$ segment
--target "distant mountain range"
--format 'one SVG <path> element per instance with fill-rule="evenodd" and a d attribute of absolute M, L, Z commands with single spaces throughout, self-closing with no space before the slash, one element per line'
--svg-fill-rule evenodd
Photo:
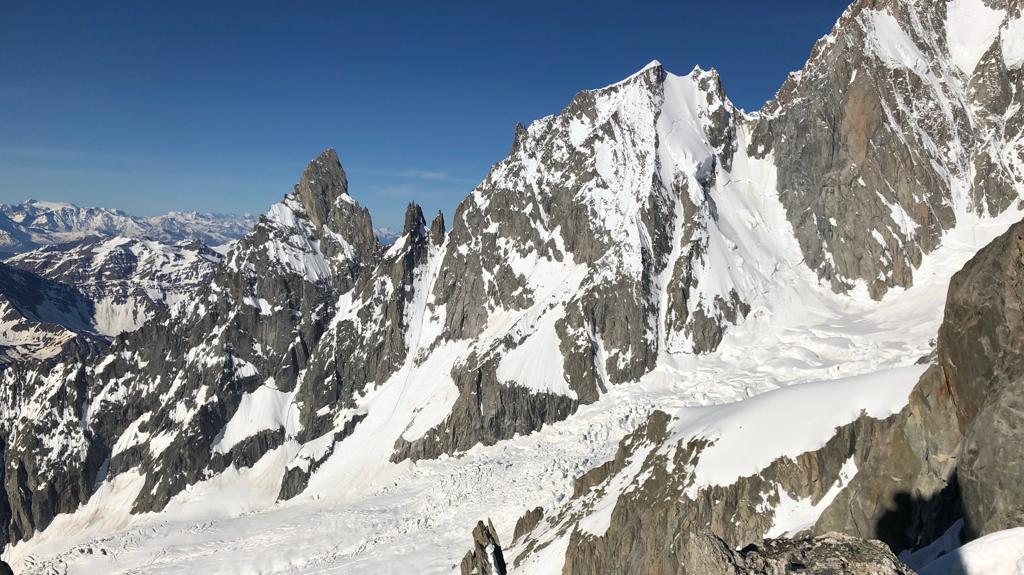
<path fill-rule="evenodd" d="M 145 217 L 130 215 L 120 210 L 95 207 L 80 207 L 72 204 L 29 200 L 20 204 L 0 204 L 0 251 L 9 255 L 28 251 L 38 247 L 75 241 L 91 236 L 119 236 L 139 239 L 143 238 L 169 243 L 185 240 L 198 240 L 212 247 L 228 243 L 247 233 L 256 222 L 256 217 L 249 215 L 231 215 L 191 212 L 172 212 L 162 215 Z"/>
<path fill-rule="evenodd" d="M 67 346 L 80 347 L 103 341 L 137 328 L 164 308 L 173 315 L 178 303 L 195 295 L 199 287 L 211 279 L 221 254 L 228 251 L 234 241 L 249 232 L 259 219 L 251 216 L 176 212 L 150 217 L 133 216 L 119 210 L 31 200 L 16 205 L 0 204 L 0 257 L 5 258 L 0 276 L 0 365 L 30 359 L 51 358 Z M 402 235 L 385 226 L 372 230 L 375 237 L 384 247 L 393 244 Z"/>
<path fill-rule="evenodd" d="M 154 240 L 167 244 L 196 239 L 213 248 L 227 244 L 243 236 L 251 230 L 259 218 L 248 214 L 227 214 L 174 211 L 162 215 L 145 217 L 130 215 L 121 210 L 97 207 L 81 207 L 69 203 L 40 201 L 31 199 L 19 204 L 0 204 L 0 256 L 8 256 L 32 250 L 40 247 L 76 241 L 88 237 L 122 237 Z M 382 245 L 392 245 L 402 234 L 387 227 L 378 227 L 373 231 Z"/>
<path fill-rule="evenodd" d="M 378 227 L 374 229 L 374 234 L 382 245 L 389 246 L 395 243 L 403 235 L 402 232 L 395 230 L 389 227 Z"/>

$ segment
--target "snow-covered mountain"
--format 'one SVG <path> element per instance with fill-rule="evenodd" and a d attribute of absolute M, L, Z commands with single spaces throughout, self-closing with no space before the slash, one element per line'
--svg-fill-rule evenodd
<path fill-rule="evenodd" d="M 83 208 L 71 204 L 30 200 L 20 204 L 0 204 L 0 250 L 9 253 L 19 253 L 43 246 L 70 242 L 91 236 L 144 238 L 170 243 L 186 240 L 198 240 L 210 246 L 218 246 L 239 238 L 251 229 L 255 219 L 247 215 L 226 215 L 189 212 L 172 212 L 163 215 L 147 217 L 132 216 L 119 210 L 89 207 Z"/>
<path fill-rule="evenodd" d="M 197 240 L 186 240 L 170 245 L 155 241 L 116 236 L 107 238 L 90 237 L 74 242 L 43 247 L 8 258 L 6 263 L 63 284 L 75 287 L 93 303 L 92 325 L 99 334 L 112 337 L 136 329 L 159 309 L 168 308 L 173 316 L 178 304 L 192 297 L 211 279 L 221 256 Z"/>
<path fill-rule="evenodd" d="M 401 233 L 389 227 L 377 227 L 374 231 L 379 243 L 385 246 L 393 245 L 402 235 Z"/>
<path fill-rule="evenodd" d="M 655 61 L 619 83 L 579 93 L 562 112 L 516 128 L 510 153 L 458 207 L 448 232 L 440 214 L 428 225 L 418 205 L 409 205 L 401 238 L 383 247 L 332 149 L 311 161 L 294 188 L 226 252 L 212 275 L 176 308 L 165 309 L 94 357 L 66 351 L 43 363 L 22 362 L 1 372 L 0 403 L 9 559 L 26 572 L 124 570 L 256 572 L 450 572 L 471 545 L 473 524 L 490 519 L 461 568 L 493 573 L 498 539 L 517 573 L 691 572 L 718 559 L 737 565 L 731 551 L 768 537 L 832 530 L 885 541 L 895 552 L 922 548 L 964 519 L 978 536 L 1014 526 L 1018 497 L 984 498 L 1012 474 L 975 434 L 1016 445 L 1011 414 L 992 411 L 988 397 L 1020 398 L 1019 291 L 1020 226 L 1003 233 L 1024 214 L 1023 16 L 1019 2 L 992 0 L 857 0 L 762 111 L 746 113 L 732 105 L 715 70 L 674 75 Z"/>
<path fill-rule="evenodd" d="M 151 240 L 141 240 L 122 237 L 88 237 L 77 241 L 40 248 L 10 257 L 2 267 L 4 281 L 0 285 L 0 298 L 4 298 L 3 351 L 0 365 L 52 358 L 67 346 L 77 352 L 100 352 L 111 338 L 135 330 L 159 312 L 166 311 L 173 317 L 182 303 L 194 296 L 213 276 L 220 256 L 197 240 L 185 241 L 170 245 Z"/>

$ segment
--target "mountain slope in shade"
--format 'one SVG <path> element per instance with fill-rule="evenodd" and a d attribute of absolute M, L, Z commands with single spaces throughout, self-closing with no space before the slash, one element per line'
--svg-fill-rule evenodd
<path fill-rule="evenodd" d="M 0 264 L 0 365 L 32 359 L 46 359 L 56 356 L 67 346 L 75 348 L 101 344 L 94 322 L 95 309 L 92 301 L 78 288 L 33 274 L 5 264 Z"/>
<path fill-rule="evenodd" d="M 314 158 L 292 191 L 225 253 L 212 280 L 173 315 L 164 310 L 92 362 L 66 353 L 49 364 L 21 365 L 3 372 L 4 486 L 13 556 L 27 570 L 108 568 L 113 555 L 120 569 L 199 570 L 215 558 L 225 571 L 314 571 L 450 570 L 465 550 L 466 533 L 486 514 L 506 541 L 512 541 L 517 518 L 535 507 L 566 512 L 525 552 L 538 572 L 561 572 L 570 543 L 585 551 L 602 524 L 576 530 L 582 520 L 609 512 L 645 469 L 641 456 L 616 458 L 620 439 L 637 448 L 654 445 L 639 426 L 654 412 L 708 415 L 678 433 L 742 426 L 722 405 L 789 385 L 841 378 L 911 387 L 918 374 L 909 366 L 931 350 L 950 276 L 981 246 L 1021 216 L 1021 54 L 1012 34 L 1021 18 L 1019 6 L 985 3 L 992 16 L 964 27 L 954 15 L 973 0 L 855 2 L 764 110 L 748 115 L 731 105 L 716 72 L 697 69 L 678 77 L 654 62 L 620 83 L 578 94 L 561 113 L 517 128 L 511 151 L 457 209 L 449 227 L 410 204 L 402 236 L 386 249 L 377 242 L 369 215 L 348 193 L 347 178 L 333 150 Z M 736 540 L 789 532 L 817 519 L 821 497 L 843 498 L 843 488 L 860 475 L 832 459 L 813 488 L 776 494 L 747 518 L 756 531 L 718 525 Z M 852 406 L 873 406 L 878 397 L 833 382 L 777 391 L 736 407 L 740 411 L 809 389 L 848 389 Z M 599 467 L 625 480 L 597 492 L 584 479 Z M 903 408 L 907 397 L 897 394 L 874 419 Z M 781 454 L 795 458 L 814 446 L 800 444 Z M 311 539 L 294 535 L 308 530 L 336 535 Z M 577 566 L 604 555 L 580 553 Z M 828 420 L 822 430 L 852 423 Z M 824 403 L 803 405 L 814 416 Z M 764 462 L 744 461 L 752 474 Z M 700 495 L 712 507 L 713 489 Z"/>
<path fill-rule="evenodd" d="M 185 240 L 198 240 L 210 246 L 218 246 L 237 239 L 249 231 L 255 220 L 249 216 L 210 214 L 192 212 L 172 212 L 163 215 L 147 217 L 132 216 L 121 211 L 103 208 L 79 207 L 72 204 L 31 200 L 18 204 L 0 204 L 0 250 L 10 253 L 18 253 L 44 246 L 76 241 L 89 236 L 121 236 L 139 239 L 145 238 L 171 244 Z"/>

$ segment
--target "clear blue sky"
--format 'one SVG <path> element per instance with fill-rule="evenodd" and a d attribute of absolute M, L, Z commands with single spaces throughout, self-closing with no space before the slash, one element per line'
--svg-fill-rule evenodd
<path fill-rule="evenodd" d="M 259 213 L 290 190 L 305 164 L 323 148 L 335 146 L 349 174 L 351 194 L 370 209 L 377 225 L 400 226 L 404 206 L 413 199 L 430 211 L 450 211 L 509 149 L 514 126 L 560 110 L 577 91 L 618 81 L 657 58 L 671 71 L 683 75 L 695 65 L 718 68 L 731 99 L 751 111 L 771 97 L 789 71 L 801 68 L 815 39 L 826 34 L 847 3 L 843 1 L 737 2 L 557 2 L 418 2 L 38 1 L 0 0 L 0 202 L 19 202 L 30 197 L 112 207 L 144 215 L 175 209 Z"/>

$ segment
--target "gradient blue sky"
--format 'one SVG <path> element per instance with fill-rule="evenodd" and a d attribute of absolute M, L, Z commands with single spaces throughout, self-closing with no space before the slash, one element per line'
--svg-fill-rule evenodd
<path fill-rule="evenodd" d="M 32 1 L 0 0 L 0 203 L 34 198 L 113 207 L 143 215 L 179 210 L 260 213 L 289 191 L 306 163 L 323 148 L 335 146 L 349 175 L 351 194 L 370 209 L 376 225 L 399 226 L 406 203 L 415 199 L 428 211 L 450 211 L 509 149 L 515 124 L 559 111 L 577 91 L 616 82 L 657 58 L 671 71 L 683 75 L 696 64 L 719 69 L 731 100 L 751 111 L 771 97 L 788 72 L 801 68 L 815 39 L 827 33 L 846 5 L 846 1 L 736 2 L 478 2 L 196 2 Z"/>

